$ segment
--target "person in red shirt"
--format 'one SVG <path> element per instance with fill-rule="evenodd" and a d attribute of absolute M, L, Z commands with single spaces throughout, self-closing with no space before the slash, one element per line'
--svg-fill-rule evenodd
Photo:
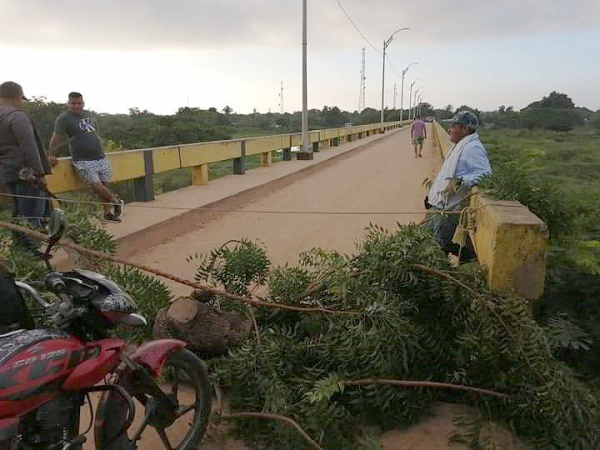
<path fill-rule="evenodd" d="M 419 115 L 417 115 L 411 126 L 411 135 L 413 146 L 414 144 L 415 157 L 422 157 L 422 150 L 424 141 L 427 137 L 426 126 L 425 122 L 421 120 Z"/>

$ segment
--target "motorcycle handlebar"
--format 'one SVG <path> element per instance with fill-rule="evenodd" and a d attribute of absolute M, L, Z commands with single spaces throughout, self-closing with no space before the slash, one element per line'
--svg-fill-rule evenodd
<path fill-rule="evenodd" d="M 66 288 L 66 284 L 63 279 L 62 274 L 56 272 L 52 272 L 46 276 L 45 280 L 46 288 L 52 292 L 59 293 L 64 292 Z"/>
<path fill-rule="evenodd" d="M 27 292 L 33 298 L 39 303 L 42 307 L 47 308 L 51 306 L 51 304 L 43 299 L 38 292 L 38 291 L 28 284 L 20 281 L 15 281 L 15 285 L 20 289 Z"/>

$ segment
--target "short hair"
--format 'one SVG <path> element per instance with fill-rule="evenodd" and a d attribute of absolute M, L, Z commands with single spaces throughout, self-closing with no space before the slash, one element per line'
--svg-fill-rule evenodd
<path fill-rule="evenodd" d="M 8 81 L 0 84 L 0 98 L 6 99 L 25 98 L 23 92 L 21 85 L 12 81 Z"/>
<path fill-rule="evenodd" d="M 420 119 L 421 117 L 418 113 L 416 116 L 416 119 Z"/>
<path fill-rule="evenodd" d="M 74 91 L 72 93 L 71 91 L 68 95 L 69 100 L 77 98 L 81 98 L 83 97 L 81 93 Z"/>

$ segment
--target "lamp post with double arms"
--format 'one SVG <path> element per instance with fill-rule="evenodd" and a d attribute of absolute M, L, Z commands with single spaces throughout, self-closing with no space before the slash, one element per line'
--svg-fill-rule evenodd
<path fill-rule="evenodd" d="M 418 62 L 414 62 L 410 64 L 402 71 L 401 82 L 401 105 L 400 121 L 403 121 L 403 92 L 405 75 L 409 69 L 412 65 L 418 64 Z"/>
<path fill-rule="evenodd" d="M 408 30 L 410 28 L 401 28 L 392 33 L 388 39 L 383 41 L 383 58 L 382 77 L 381 110 L 381 132 L 383 132 L 384 115 L 384 111 L 385 107 L 384 104 L 385 82 L 385 68 L 386 50 L 392 41 L 395 34 L 401 31 Z"/>

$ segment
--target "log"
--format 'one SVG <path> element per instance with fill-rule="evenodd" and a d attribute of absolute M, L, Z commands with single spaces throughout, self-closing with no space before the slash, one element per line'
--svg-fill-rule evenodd
<path fill-rule="evenodd" d="M 252 320 L 236 312 L 222 311 L 206 303 L 201 302 L 191 297 L 180 297 L 175 300 L 166 308 L 159 311 L 156 317 L 153 329 L 154 338 L 173 338 L 182 340 L 188 343 L 189 349 L 203 356 L 215 356 L 224 354 L 233 346 L 240 342 L 241 338 L 252 330 Z"/>

